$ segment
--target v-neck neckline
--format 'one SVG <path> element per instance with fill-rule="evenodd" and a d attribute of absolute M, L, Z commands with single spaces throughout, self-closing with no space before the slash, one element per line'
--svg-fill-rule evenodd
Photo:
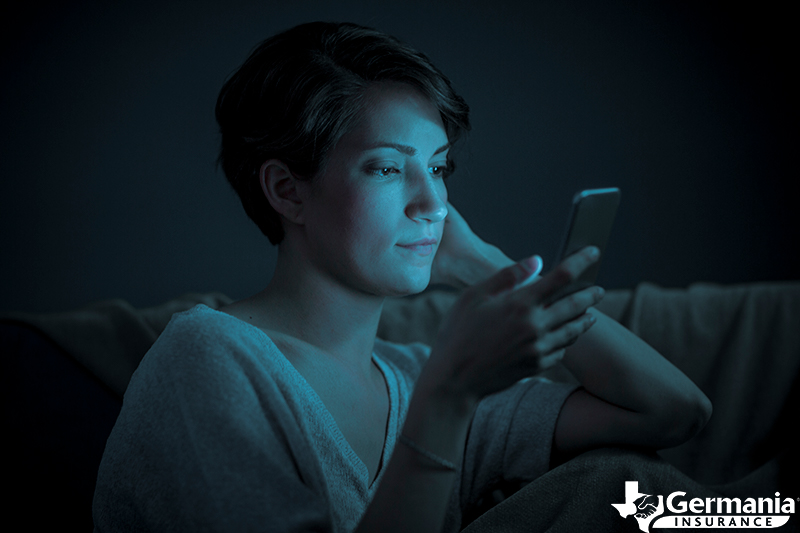
<path fill-rule="evenodd" d="M 224 315 L 240 322 L 253 329 L 262 341 L 266 341 L 267 347 L 280 354 L 282 366 L 302 383 L 307 390 L 307 397 L 320 414 L 326 427 L 330 429 L 333 438 L 341 447 L 344 454 L 360 472 L 360 477 L 366 481 L 365 486 L 370 493 L 374 492 L 378 480 L 382 477 L 386 461 L 390 454 L 396 437 L 398 411 L 397 384 L 389 381 L 394 378 L 391 368 L 382 360 L 378 356 L 373 348 L 372 360 L 380 372 L 386 388 L 388 400 L 388 412 L 381 455 L 374 478 L 370 480 L 369 469 L 344 435 L 335 419 L 316 391 L 285 355 L 266 332 L 260 328 L 228 313 L 210 308 L 204 304 L 198 304 L 214 312 Z"/>

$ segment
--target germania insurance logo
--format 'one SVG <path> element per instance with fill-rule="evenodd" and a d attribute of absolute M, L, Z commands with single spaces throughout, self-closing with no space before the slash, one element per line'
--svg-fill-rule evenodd
<path fill-rule="evenodd" d="M 633 514 L 642 532 L 649 533 L 651 528 L 695 529 L 716 528 L 775 528 L 786 524 L 795 511 L 795 501 L 791 498 L 781 498 L 777 491 L 774 498 L 731 498 L 723 497 L 686 499 L 686 492 L 676 491 L 666 497 L 640 493 L 638 481 L 626 481 L 625 486 L 625 503 L 612 504 L 624 519 Z"/>

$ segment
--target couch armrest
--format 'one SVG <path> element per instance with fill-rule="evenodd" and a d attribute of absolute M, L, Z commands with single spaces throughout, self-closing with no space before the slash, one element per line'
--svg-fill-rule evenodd
<path fill-rule="evenodd" d="M 724 286 L 705 283 L 692 284 L 688 289 L 665 289 L 646 283 L 637 287 L 621 322 L 688 375 L 710 399 L 715 409 L 711 420 L 700 434 L 681 446 L 660 452 L 663 457 L 699 482 L 717 484 L 737 480 L 759 467 L 786 446 L 789 434 L 798 419 L 798 375 L 800 364 L 800 282 L 783 282 Z"/>

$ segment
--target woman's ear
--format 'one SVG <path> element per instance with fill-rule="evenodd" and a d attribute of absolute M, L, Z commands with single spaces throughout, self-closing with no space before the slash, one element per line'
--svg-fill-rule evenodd
<path fill-rule="evenodd" d="M 293 224 L 303 224 L 303 203 L 298 191 L 298 179 L 281 160 L 269 159 L 261 165 L 259 177 L 262 190 L 272 207 L 281 215 Z"/>

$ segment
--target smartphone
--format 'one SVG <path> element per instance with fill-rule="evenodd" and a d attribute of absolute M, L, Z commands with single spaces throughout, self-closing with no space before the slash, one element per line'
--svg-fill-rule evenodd
<path fill-rule="evenodd" d="M 557 256 L 559 260 L 554 264 L 559 264 L 566 258 L 585 247 L 592 245 L 597 247 L 600 251 L 602 260 L 604 250 L 608 241 L 618 206 L 620 201 L 621 193 L 618 188 L 587 189 L 579 192 L 574 196 L 566 230 Z M 600 260 L 585 270 L 576 281 L 556 292 L 548 301 L 552 302 L 562 297 L 595 284 L 600 266 Z"/>

